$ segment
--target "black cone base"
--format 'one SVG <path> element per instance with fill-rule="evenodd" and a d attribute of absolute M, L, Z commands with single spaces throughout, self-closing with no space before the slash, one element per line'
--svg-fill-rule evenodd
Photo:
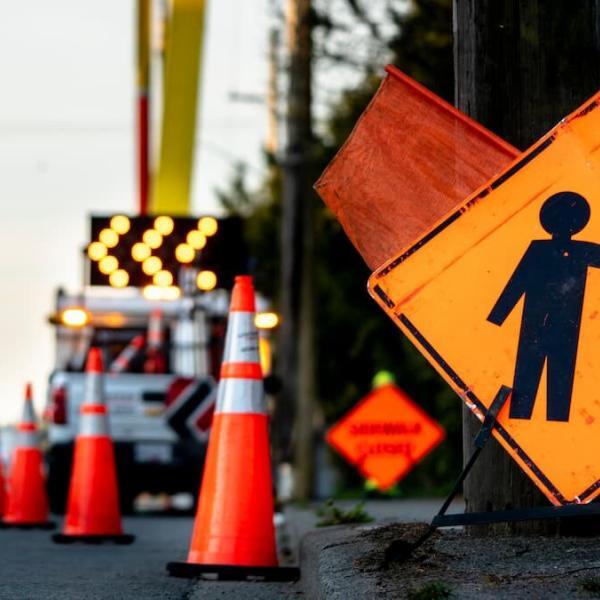
<path fill-rule="evenodd" d="M 200 564 L 184 562 L 169 562 L 167 565 L 167 571 L 171 576 L 185 578 L 194 578 L 211 577 L 220 580 L 234 580 L 260 579 L 266 581 L 295 581 L 299 579 L 301 570 L 297 567 L 278 567 L 223 565 Z"/>
<path fill-rule="evenodd" d="M 49 530 L 55 529 L 56 523 L 49 521 L 45 522 L 41 522 L 23 523 L 21 522 L 15 523 L 0 521 L 0 529 L 15 529 L 30 530 L 34 529 Z"/>
<path fill-rule="evenodd" d="M 59 544 L 70 544 L 77 543 L 92 544 L 113 543 L 119 545 L 129 545 L 135 540 L 135 536 L 127 534 L 103 535 L 79 535 L 59 534 L 55 534 L 51 537 L 53 542 Z"/>

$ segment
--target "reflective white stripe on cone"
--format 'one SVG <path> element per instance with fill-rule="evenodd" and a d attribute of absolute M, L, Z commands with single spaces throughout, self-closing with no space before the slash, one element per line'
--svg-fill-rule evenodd
<path fill-rule="evenodd" d="M 216 409 L 214 413 L 243 413 L 266 414 L 266 405 L 264 397 L 263 380 L 249 379 L 227 378 L 220 381 L 218 388 Z"/>
<path fill-rule="evenodd" d="M 88 412 L 83 406 L 81 412 L 79 428 L 79 436 L 101 436 L 108 437 L 109 435 L 108 419 L 105 410 L 101 412 Z M 104 409 L 104 406 L 98 407 Z"/>
<path fill-rule="evenodd" d="M 225 343 L 224 355 L 224 362 L 229 363 L 248 363 L 250 362 L 259 364 L 258 334 L 254 322 L 255 313 L 251 312 L 232 312 L 230 314 Z"/>

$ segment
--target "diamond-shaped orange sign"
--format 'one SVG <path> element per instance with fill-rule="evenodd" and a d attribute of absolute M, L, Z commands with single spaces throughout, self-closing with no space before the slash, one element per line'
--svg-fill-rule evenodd
<path fill-rule="evenodd" d="M 363 476 L 376 482 L 378 488 L 384 490 L 389 488 L 403 477 L 423 458 L 445 438 L 445 430 L 411 400 L 404 392 L 394 385 L 388 384 L 377 388 L 364 398 L 327 432 L 326 440 L 333 447 L 361 472 Z"/>
<path fill-rule="evenodd" d="M 481 421 L 502 384 L 512 388 L 511 397 L 499 414 L 494 436 L 555 505 L 589 502 L 600 494 L 600 203 L 600 92 L 555 128 L 417 241 L 376 271 L 369 280 L 370 291 L 379 304 L 417 346 Z"/>

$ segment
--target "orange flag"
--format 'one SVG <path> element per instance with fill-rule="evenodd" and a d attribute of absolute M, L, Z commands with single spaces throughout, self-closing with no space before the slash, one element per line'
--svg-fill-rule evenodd
<path fill-rule="evenodd" d="M 392 66 L 387 66 L 387 76 L 346 142 L 315 185 L 315 189 L 339 220 L 348 236 L 368 265 L 374 269 L 415 240 L 447 213 L 516 157 L 519 151 Z"/>

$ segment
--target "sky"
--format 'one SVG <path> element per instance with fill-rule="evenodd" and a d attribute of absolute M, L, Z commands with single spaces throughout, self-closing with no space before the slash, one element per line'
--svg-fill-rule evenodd
<path fill-rule="evenodd" d="M 0 283 L 3 289 L 0 317 L 0 425 L 16 420 L 21 412 L 23 382 L 33 380 L 38 409 L 44 406 L 47 378 L 54 360 L 53 330 L 46 320 L 53 308 L 55 288 L 59 285 L 75 292 L 80 284 L 82 267 L 79 250 L 86 244 L 88 213 L 136 212 L 134 125 L 135 89 L 134 0 L 19 0 L 0 0 L 0 204 L 2 211 L 0 238 Z M 197 214 L 217 212 L 214 189 L 226 187 L 236 161 L 248 163 L 250 177 L 258 178 L 264 167 L 260 151 L 267 131 L 266 107 L 259 103 L 247 104 L 231 101 L 231 91 L 263 96 L 267 83 L 267 62 L 268 0 L 209 0 L 194 172 L 192 209 Z"/>

